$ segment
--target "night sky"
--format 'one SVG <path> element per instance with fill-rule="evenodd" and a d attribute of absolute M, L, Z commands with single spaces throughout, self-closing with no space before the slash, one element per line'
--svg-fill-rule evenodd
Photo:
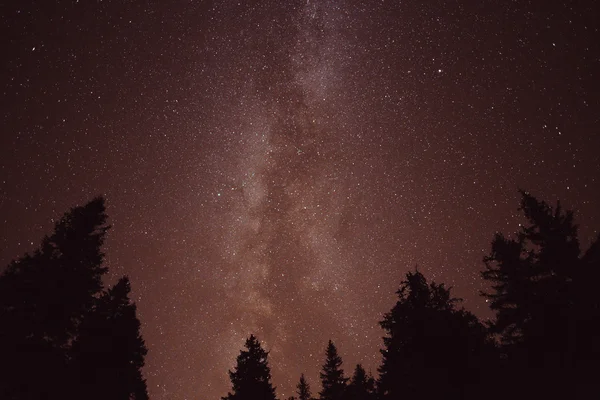
<path fill-rule="evenodd" d="M 222 1 L 10 0 L 0 8 L 1 75 L 0 192 L 0 265 L 35 248 L 65 210 L 104 194 L 112 226 L 105 246 L 111 281 L 128 273 L 149 351 L 144 372 L 152 399 L 217 399 L 231 389 L 227 374 L 249 333 L 255 333 L 268 350 L 278 397 L 290 396 L 301 372 L 306 372 L 315 394 L 328 338 L 337 344 L 348 374 L 359 361 L 376 374 L 383 333 L 377 323 L 395 302 L 395 291 L 405 273 L 417 267 L 427 277 L 451 286 L 466 308 L 485 319 L 492 315 L 478 292 L 485 287 L 479 275 L 495 231 L 514 233 L 523 220 L 519 211 L 519 188 L 576 210 L 584 248 L 600 228 L 600 16 L 591 0 L 556 2 L 504 1 Z"/>

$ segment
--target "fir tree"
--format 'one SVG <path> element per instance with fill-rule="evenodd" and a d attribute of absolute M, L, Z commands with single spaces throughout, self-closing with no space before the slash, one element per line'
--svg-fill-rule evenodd
<path fill-rule="evenodd" d="M 55 225 L 53 235 L 44 238 L 39 249 L 12 262 L 0 276 L 0 351 L 2 355 L 0 362 L 0 390 L 5 398 L 27 398 L 60 397 L 67 384 L 66 368 L 69 348 L 83 317 L 93 304 L 94 298 L 102 289 L 102 276 L 107 270 L 102 264 L 104 255 L 101 250 L 107 229 L 104 198 L 98 197 L 84 206 L 71 209 Z"/>
<path fill-rule="evenodd" d="M 309 384 L 308 383 L 305 378 L 305 376 L 302 372 L 299 382 L 296 387 L 297 389 L 298 400 L 311 400 L 311 396 L 312 396 Z"/>
<path fill-rule="evenodd" d="M 565 320 L 555 320 L 560 316 L 566 316 L 570 312 L 569 307 L 574 294 L 572 282 L 579 262 L 579 242 L 571 211 L 563 212 L 559 203 L 556 210 L 525 192 L 521 192 L 522 196 L 521 207 L 530 225 L 524 225 L 515 239 L 509 239 L 498 233 L 493 240 L 491 254 L 485 258 L 486 269 L 483 273 L 484 278 L 492 283 L 493 293 L 482 293 L 490 302 L 490 306 L 496 313 L 496 319 L 493 324 L 494 331 L 501 334 L 503 342 L 506 346 L 533 346 L 535 342 L 542 345 L 537 352 L 531 347 L 527 351 L 536 353 L 534 358 L 541 360 L 542 353 L 549 355 L 547 346 L 538 340 L 550 334 L 567 334 Z"/>
<path fill-rule="evenodd" d="M 270 368 L 268 364 L 268 352 L 262 349 L 260 343 L 253 334 L 246 341 L 245 346 L 246 350 L 242 350 L 237 358 L 237 364 L 234 371 L 229 371 L 233 391 L 228 394 L 223 400 L 276 400 L 275 388 L 272 386 Z"/>
<path fill-rule="evenodd" d="M 322 385 L 322 389 L 320 393 L 320 400 L 337 400 L 341 399 L 344 393 L 348 379 L 344 377 L 344 373 L 341 367 L 342 363 L 342 359 L 338 354 L 335 346 L 331 340 L 329 340 L 326 352 L 326 361 L 322 368 L 320 375 Z"/>
<path fill-rule="evenodd" d="M 384 337 L 383 362 L 379 369 L 380 375 L 378 386 L 381 396 L 390 400 L 405 396 L 409 398 L 467 398 L 472 395 L 471 389 L 479 379 L 478 373 L 482 367 L 487 366 L 487 357 L 492 353 L 492 347 L 488 339 L 486 330 L 476 317 L 462 309 L 456 309 L 455 304 L 458 300 L 451 297 L 450 292 L 443 284 L 428 283 L 420 272 L 407 274 L 397 293 L 399 300 L 393 308 L 380 323 L 388 335 Z"/>
<path fill-rule="evenodd" d="M 492 284 L 491 291 L 483 293 L 497 315 L 491 326 L 494 332 L 501 335 L 503 351 L 513 374 L 504 379 L 529 390 L 524 396 L 550 396 L 577 397 L 591 391 L 597 392 L 600 388 L 590 372 L 600 360 L 600 349 L 595 338 L 600 334 L 600 302 L 596 295 L 596 283 L 600 275 L 599 245 L 597 240 L 581 257 L 577 226 L 574 222 L 574 212 L 562 210 L 560 203 L 554 208 L 521 190 L 521 208 L 527 220 L 515 238 L 507 238 L 498 232 L 494 238 L 490 255 L 485 258 L 486 269 L 481 275 Z M 579 395 L 574 394 L 575 388 L 584 388 Z"/>
<path fill-rule="evenodd" d="M 576 342 L 577 344 L 575 358 L 581 365 L 582 369 L 590 371 L 594 370 L 593 365 L 600 361 L 600 343 L 597 339 L 600 335 L 600 299 L 597 294 L 597 284 L 600 280 L 600 233 L 585 253 L 581 259 L 580 267 L 577 273 L 575 281 L 575 289 L 577 305 L 575 317 L 578 323 Z"/>
<path fill-rule="evenodd" d="M 103 197 L 98 197 L 82 207 L 75 207 L 63 216 L 56 224 L 52 235 L 43 239 L 41 247 L 31 255 L 27 255 L 11 263 L 5 272 L 0 277 L 0 311 L 3 318 L 11 318 L 11 329 L 23 329 L 28 337 L 43 339 L 57 347 L 65 346 L 72 338 L 81 319 L 93 303 L 93 297 L 102 290 L 102 277 L 108 269 L 102 266 L 104 255 L 101 250 L 108 228 Z"/>
<path fill-rule="evenodd" d="M 374 380 L 372 377 L 368 376 L 361 364 L 357 364 L 354 373 L 346 390 L 346 393 L 344 397 L 345 400 L 369 400 L 374 398 Z"/>
<path fill-rule="evenodd" d="M 145 381 L 142 376 L 142 369 L 147 350 L 140 333 L 140 323 L 136 316 L 136 305 L 129 299 L 130 285 L 128 277 L 122 277 L 116 285 L 102 295 L 94 308 L 82 322 L 79 335 L 72 348 L 73 365 L 78 372 L 79 392 L 80 397 L 90 399 L 102 399 L 147 400 L 148 396 Z"/>
<path fill-rule="evenodd" d="M 600 362 L 600 317 L 600 298 L 597 292 L 597 286 L 600 279 L 600 235 L 598 235 L 581 259 L 580 267 L 575 279 L 576 309 L 572 317 L 576 322 L 576 332 L 574 336 L 573 354 L 575 375 L 578 379 L 574 382 L 579 391 L 575 396 L 583 398 L 586 393 L 600 393 L 600 385 L 597 378 L 597 367 Z"/>

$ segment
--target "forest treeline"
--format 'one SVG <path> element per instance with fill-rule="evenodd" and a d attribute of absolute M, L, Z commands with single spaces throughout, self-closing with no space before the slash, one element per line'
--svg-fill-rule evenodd
<path fill-rule="evenodd" d="M 375 377 L 358 363 L 348 375 L 344 370 L 342 358 L 332 340 L 326 346 L 318 390 L 313 391 L 304 374 L 298 377 L 297 392 L 290 400 L 503 399 L 579 399 L 600 397 L 600 297 L 597 289 L 600 276 L 600 236 L 585 251 L 581 250 L 573 212 L 553 207 L 525 192 L 521 192 L 521 207 L 527 222 L 513 238 L 496 232 L 482 275 L 490 290 L 482 293 L 495 315 L 490 321 L 482 321 L 461 306 L 444 284 L 429 281 L 418 271 L 407 273 L 397 292 L 397 302 L 380 322 L 384 334 L 380 364 Z M 106 272 L 101 249 L 108 227 L 103 198 L 96 198 L 85 206 L 73 208 L 56 223 L 53 235 L 43 239 L 39 249 L 12 262 L 0 276 L 0 399 L 148 399 L 146 384 L 141 372 L 147 350 L 140 334 L 135 305 L 129 298 L 130 283 L 125 276 L 110 288 L 103 288 L 102 277 Z M 232 390 L 221 400 L 274 400 L 278 397 L 272 382 L 267 352 L 252 334 L 237 358 L 235 368 L 229 372 Z"/>

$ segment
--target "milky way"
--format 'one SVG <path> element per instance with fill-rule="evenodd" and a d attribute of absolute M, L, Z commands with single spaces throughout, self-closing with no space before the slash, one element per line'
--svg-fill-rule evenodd
<path fill-rule="evenodd" d="M 14 0 L 2 14 L 2 37 L 9 39 L 2 58 L 2 134 L 0 138 L 0 260 L 3 264 L 33 248 L 63 212 L 100 194 L 106 196 L 112 227 L 105 247 L 112 282 L 121 274 L 129 274 L 149 353 L 144 371 L 152 399 L 217 399 L 230 389 L 227 374 L 249 333 L 256 334 L 268 350 L 279 399 L 291 395 L 301 372 L 305 372 L 316 394 L 327 339 L 336 342 L 348 373 L 360 361 L 376 375 L 382 332 L 377 323 L 394 303 L 394 293 L 404 274 L 417 266 L 427 277 L 448 284 L 468 309 L 487 319 L 491 314 L 477 292 L 485 286 L 478 275 L 495 231 L 514 232 L 523 221 L 518 210 L 518 188 L 577 210 L 584 246 L 599 232 L 600 164 L 600 47 L 597 13 L 592 1 L 561 5 L 501 4 L 492 1 L 464 2 L 337 1 L 191 2 L 56 1 L 52 4 Z"/>

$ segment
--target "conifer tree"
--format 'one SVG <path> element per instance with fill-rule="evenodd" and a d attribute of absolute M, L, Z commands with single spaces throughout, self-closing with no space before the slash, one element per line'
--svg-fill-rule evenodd
<path fill-rule="evenodd" d="M 103 197 L 98 197 L 85 205 L 71 209 L 55 225 L 53 234 L 44 238 L 39 249 L 12 262 L 0 276 L 0 388 L 5 398 L 55 398 L 60 396 L 67 380 L 66 373 L 69 347 L 85 314 L 93 304 L 94 298 L 102 289 L 102 276 L 107 270 L 102 264 L 104 256 L 101 249 L 108 228 Z"/>
<path fill-rule="evenodd" d="M 486 269 L 483 273 L 484 278 L 492 283 L 493 292 L 483 294 L 490 302 L 490 307 L 497 313 L 493 326 L 495 332 L 502 334 L 503 343 L 508 346 L 528 346 L 528 352 L 535 352 L 534 358 L 541 361 L 542 353 L 549 355 L 547 344 L 538 340 L 552 334 L 553 348 L 564 340 L 555 341 L 558 335 L 567 335 L 567 321 L 555 319 L 569 314 L 571 301 L 574 296 L 573 283 L 579 262 L 579 244 L 577 230 L 571 210 L 563 213 L 559 202 L 555 211 L 543 201 L 539 201 L 526 192 L 522 192 L 521 208 L 530 224 L 523 226 L 515 239 L 509 239 L 498 233 L 493 240 L 491 254 L 485 258 Z M 538 352 L 533 349 L 535 343 L 540 345 Z"/>
<path fill-rule="evenodd" d="M 580 267 L 576 275 L 574 291 L 577 293 L 577 298 L 576 313 L 574 317 L 578 320 L 578 325 L 576 341 L 577 345 L 575 359 L 580 363 L 582 369 L 590 371 L 594 369 L 592 365 L 596 364 L 600 359 L 600 341 L 596 339 L 600 336 L 600 298 L 597 294 L 597 284 L 600 280 L 600 234 L 599 234 L 582 257 Z"/>
<path fill-rule="evenodd" d="M 346 386 L 348 379 L 344 377 L 344 373 L 341 367 L 342 363 L 342 358 L 337 354 L 337 349 L 331 340 L 329 340 L 326 352 L 326 361 L 322 368 L 320 375 L 322 385 L 322 389 L 320 393 L 320 400 L 340 400 L 345 392 Z"/>
<path fill-rule="evenodd" d="M 505 380 L 514 381 L 516 386 L 529 388 L 525 396 L 550 396 L 579 397 L 572 392 L 576 388 L 587 388 L 578 393 L 597 392 L 600 388 L 591 372 L 600 360 L 600 347 L 596 338 L 600 335 L 600 301 L 596 293 L 596 283 L 600 277 L 600 258 L 598 254 L 600 246 L 597 239 L 585 253 L 581 255 L 577 228 L 572 211 L 563 211 L 559 202 L 555 208 L 521 190 L 521 208 L 527 221 L 514 238 L 507 238 L 498 232 L 494 238 L 490 255 L 485 258 L 486 269 L 481 275 L 492 284 L 491 291 L 482 293 L 488 300 L 496 318 L 491 325 L 494 332 L 501 335 L 503 352 L 510 365 L 507 370 L 515 372 Z"/>
<path fill-rule="evenodd" d="M 305 378 L 305 376 L 302 372 L 299 382 L 296 387 L 297 389 L 298 400 L 311 400 L 311 396 L 312 396 L 309 384 L 308 383 Z"/>
<path fill-rule="evenodd" d="M 12 322 L 10 329 L 24 329 L 30 337 L 42 338 L 58 347 L 64 346 L 71 339 L 81 318 L 93 303 L 93 297 L 102 290 L 102 277 L 108 269 L 102 265 L 104 255 L 101 250 L 108 228 L 103 197 L 98 197 L 84 206 L 73 208 L 56 223 L 53 234 L 43 239 L 41 247 L 31 255 L 27 255 L 11 263 L 4 273 L 0 276 L 0 310 L 2 318 L 10 318 Z"/>
<path fill-rule="evenodd" d="M 268 364 L 268 352 L 263 349 L 255 336 L 251 335 L 246 341 L 245 346 L 246 350 L 242 350 L 237 358 L 237 364 L 234 371 L 229 371 L 229 375 L 232 383 L 232 391 L 222 400 L 276 400 L 275 388 L 272 386 L 270 368 Z"/>
<path fill-rule="evenodd" d="M 374 398 L 374 379 L 368 376 L 361 364 L 357 364 L 354 373 L 346 390 L 346 393 L 344 397 L 345 400 L 368 400 Z"/>
<path fill-rule="evenodd" d="M 397 293 L 399 298 L 396 304 L 380 323 L 388 335 L 384 337 L 383 362 L 379 369 L 380 375 L 378 386 L 381 395 L 384 399 L 409 398 L 467 398 L 472 395 L 470 391 L 479 380 L 478 374 L 482 367 L 487 366 L 487 358 L 492 352 L 492 347 L 489 341 L 486 330 L 474 315 L 462 309 L 456 309 L 455 304 L 458 300 L 451 297 L 450 292 L 443 284 L 428 283 L 420 272 L 407 274 Z"/>
<path fill-rule="evenodd" d="M 145 382 L 141 371 L 147 351 L 144 341 L 140 333 L 140 323 L 136 315 L 136 305 L 129 299 L 130 285 L 128 277 L 123 277 L 110 289 L 99 298 L 95 307 L 86 317 L 81 324 L 80 333 L 73 346 L 72 353 L 74 369 L 78 372 L 79 394 L 82 398 L 93 399 L 108 399 L 147 400 L 148 396 Z"/>

